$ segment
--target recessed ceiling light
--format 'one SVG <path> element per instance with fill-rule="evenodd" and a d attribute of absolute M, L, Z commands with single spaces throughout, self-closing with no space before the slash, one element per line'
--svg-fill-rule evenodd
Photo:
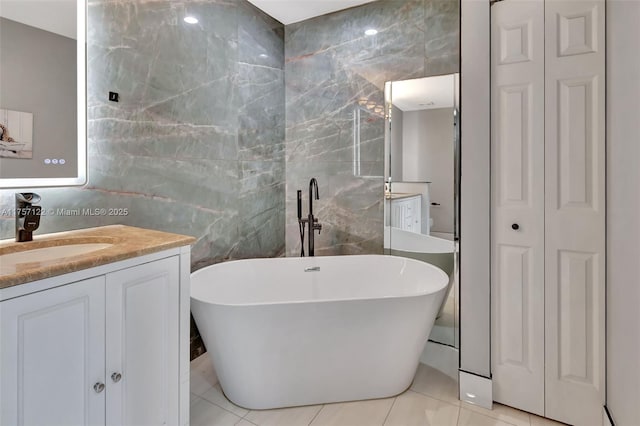
<path fill-rule="evenodd" d="M 365 31 L 365 35 L 370 36 L 376 35 L 379 32 L 375 29 L 368 29 Z"/>
<path fill-rule="evenodd" d="M 199 22 L 197 18 L 193 16 L 186 16 L 184 19 L 185 22 L 189 24 L 195 24 Z"/>

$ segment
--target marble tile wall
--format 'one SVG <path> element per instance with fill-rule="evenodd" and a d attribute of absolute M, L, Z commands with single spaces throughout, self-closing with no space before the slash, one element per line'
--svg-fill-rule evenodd
<path fill-rule="evenodd" d="M 192 269 L 230 259 L 278 256 L 284 254 L 285 165 L 284 150 L 284 26 L 244 0 L 159 1 L 155 0 L 90 0 L 88 7 L 88 184 L 83 188 L 35 189 L 42 197 L 42 206 L 47 209 L 120 207 L 128 209 L 127 216 L 48 216 L 42 218 L 38 234 L 119 223 L 195 236 L 198 240 L 192 248 Z M 0 238 L 13 238 L 14 218 L 9 214 L 0 216 Z M 192 357 L 199 355 L 204 349 L 197 330 L 192 322 L 191 345 Z M 0 191 L 0 207 L 13 207 L 13 190 Z M 198 17 L 199 23 L 191 26 L 182 21 L 186 13 Z M 107 102 L 108 91 L 120 92 L 120 103 Z"/>
<path fill-rule="evenodd" d="M 307 212 L 309 178 L 317 177 L 320 189 L 320 200 L 314 203 L 314 213 L 323 225 L 322 233 L 315 238 L 316 255 L 381 253 L 383 245 L 383 178 L 354 176 L 353 159 L 353 110 L 360 107 L 361 111 L 371 111 L 361 107 L 359 101 L 365 100 L 383 106 L 383 90 L 385 81 L 400 80 L 457 72 L 459 68 L 459 6 L 457 0 L 380 0 L 372 3 L 286 26 L 285 33 L 286 145 L 286 254 L 294 256 L 300 254 L 300 240 L 296 214 L 296 189 L 303 189 L 303 215 Z M 361 175 L 383 175 L 384 120 L 378 115 L 362 112 L 361 117 Z M 364 31 L 369 28 L 378 29 L 376 36 L 365 36 Z"/>
<path fill-rule="evenodd" d="M 148 0 L 91 0 L 88 6 L 88 184 L 85 188 L 36 189 L 43 197 L 42 204 L 44 208 L 120 207 L 129 209 L 127 216 L 43 217 L 38 233 L 42 233 L 119 223 L 191 235 L 198 239 L 192 249 L 193 268 L 229 259 L 277 256 L 284 252 L 284 51 L 284 26 L 243 0 L 152 1 Z M 13 216 L 0 216 L 0 239 L 14 236 Z M 1 207 L 13 207 L 13 191 L 0 191 Z M 200 23 L 191 26 L 182 21 L 186 14 L 197 16 Z M 107 102 L 108 91 L 120 92 L 120 103 Z"/>

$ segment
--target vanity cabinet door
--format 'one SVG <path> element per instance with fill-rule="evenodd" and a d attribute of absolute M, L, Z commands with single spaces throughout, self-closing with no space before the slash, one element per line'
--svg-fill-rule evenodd
<path fill-rule="evenodd" d="M 394 200 L 391 201 L 391 226 L 400 229 L 416 233 L 421 233 L 421 195 L 412 197 Z"/>
<path fill-rule="evenodd" d="M 179 365 L 179 258 L 176 256 L 118 271 L 106 275 L 107 334 L 106 339 L 107 410 L 106 417 L 107 425 L 117 426 L 150 425 L 179 425 L 178 413 Z"/>
<path fill-rule="evenodd" d="M 0 303 L 0 358 L 1 396 L 0 425 L 103 425 L 105 420 L 105 377 L 104 371 L 105 349 L 105 277 L 101 276 L 8 300 Z"/>

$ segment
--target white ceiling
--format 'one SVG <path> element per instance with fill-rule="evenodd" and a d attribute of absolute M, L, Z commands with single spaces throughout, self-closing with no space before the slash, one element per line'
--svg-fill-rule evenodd
<path fill-rule="evenodd" d="M 76 0 L 0 0 L 0 16 L 15 21 L 61 35 L 67 37 L 76 39 Z"/>
<path fill-rule="evenodd" d="M 453 74 L 402 81 L 392 82 L 392 104 L 403 111 L 412 111 L 429 109 L 448 108 L 454 106 L 454 86 L 455 82 Z"/>
<path fill-rule="evenodd" d="M 286 25 L 333 12 L 371 2 L 376 0 L 248 0 L 269 15 Z"/>
<path fill-rule="evenodd" d="M 76 38 L 76 0 L 0 0 L 0 16 L 35 27 L 71 38 Z M 248 0 L 269 15 L 286 25 L 333 12 L 371 2 L 376 0 Z"/>

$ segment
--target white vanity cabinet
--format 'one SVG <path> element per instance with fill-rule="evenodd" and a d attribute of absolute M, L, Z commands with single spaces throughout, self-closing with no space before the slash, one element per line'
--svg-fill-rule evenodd
<path fill-rule="evenodd" d="M 189 314 L 188 303 L 189 291 L 189 247 L 183 247 L 25 284 L 28 293 L 0 302 L 0 360 L 1 402 L 0 425 L 106 425 L 183 425 L 188 423 L 188 330 Z"/>
<path fill-rule="evenodd" d="M 395 198 L 391 200 L 391 225 L 392 227 L 416 233 L 421 233 L 422 221 L 421 223 L 422 217 L 421 206 L 422 196 L 419 194 L 400 198 Z"/>

